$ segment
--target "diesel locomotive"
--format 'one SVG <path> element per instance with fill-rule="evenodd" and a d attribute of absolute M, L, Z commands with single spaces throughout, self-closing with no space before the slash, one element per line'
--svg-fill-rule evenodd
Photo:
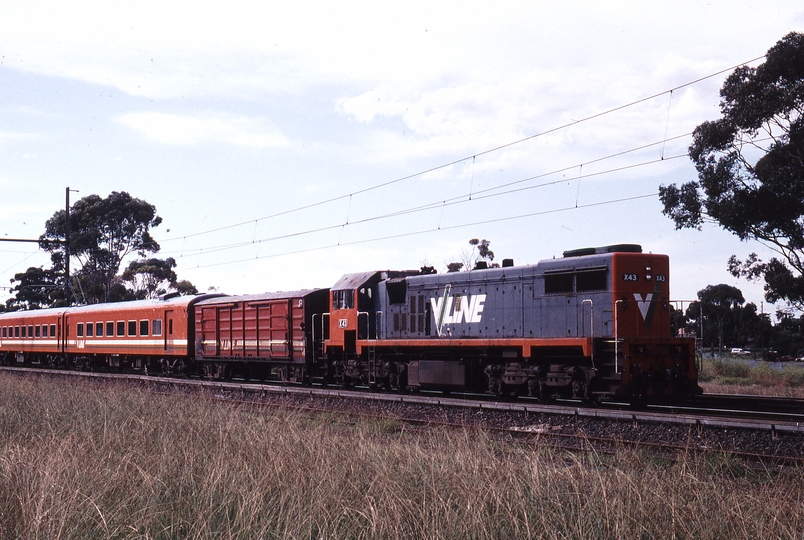
<path fill-rule="evenodd" d="M 662 401 L 700 394 L 694 338 L 671 336 L 668 256 L 643 252 L 639 245 L 624 244 L 563 252 L 563 257 L 517 267 L 508 259 L 501 266 L 440 275 L 426 268 L 414 271 L 371 271 L 345 275 L 330 288 L 236 296 L 204 295 L 0 314 L 0 362 L 86 368 L 115 368 L 222 378 L 236 376 L 283 381 L 289 383 L 356 385 L 402 391 L 431 390 L 536 396 L 543 399 L 570 397 L 593 400 L 619 399 Z"/>

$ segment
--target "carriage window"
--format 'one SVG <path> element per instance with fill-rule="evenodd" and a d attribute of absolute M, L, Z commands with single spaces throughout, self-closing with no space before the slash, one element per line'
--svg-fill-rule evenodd
<path fill-rule="evenodd" d="M 52 337 L 56 337 L 56 326 L 55 324 L 51 324 L 50 327 L 50 336 Z"/>
<path fill-rule="evenodd" d="M 76 328 L 76 336 L 79 337 L 83 337 L 84 329 L 84 324 L 82 323 L 77 323 Z"/>
<path fill-rule="evenodd" d="M 18 326 L 16 326 L 14 330 L 15 335 L 14 336 L 14 337 L 19 338 L 20 336 L 20 327 Z"/>
<path fill-rule="evenodd" d="M 93 337 L 93 334 L 94 326 L 92 322 L 86 324 L 86 336 L 89 337 Z"/>
<path fill-rule="evenodd" d="M 149 321 L 147 320 L 141 320 L 140 323 L 140 327 L 139 334 L 142 336 L 148 336 L 149 334 Z"/>
<path fill-rule="evenodd" d="M 7 337 L 7 327 L 2 327 L 2 337 L 5 338 Z"/>
<path fill-rule="evenodd" d="M 22 333 L 21 337 L 24 338 L 27 336 L 26 333 L 26 326 L 22 326 L 21 329 L 22 329 Z"/>
<path fill-rule="evenodd" d="M 162 334 L 162 323 L 161 319 L 154 319 L 152 322 L 152 335 L 155 336 L 161 336 Z"/>
<path fill-rule="evenodd" d="M 168 335 L 172 335 L 173 333 L 173 319 L 169 319 L 168 322 Z"/>
<path fill-rule="evenodd" d="M 29 325 L 28 328 L 28 337 L 31 338 L 32 338 L 34 333 L 33 330 L 33 325 Z"/>
<path fill-rule="evenodd" d="M 137 328 L 137 321 L 131 320 L 133 321 L 128 321 L 128 335 L 131 336 L 136 336 Z"/>
<path fill-rule="evenodd" d="M 48 326 L 47 324 L 43 324 L 42 327 L 42 337 L 47 338 L 48 336 Z"/>
<path fill-rule="evenodd" d="M 101 337 L 104 335 L 103 330 L 103 323 L 101 322 L 96 322 L 95 325 L 95 333 L 97 337 Z"/>
<path fill-rule="evenodd" d="M 37 325 L 35 327 L 35 337 L 38 338 L 40 337 L 41 333 L 41 326 Z"/>
<path fill-rule="evenodd" d="M 576 276 L 576 290 L 579 292 L 586 291 L 607 290 L 607 273 L 606 269 L 595 269 L 597 270 L 579 271 Z"/>
<path fill-rule="evenodd" d="M 573 291 L 573 274 L 569 272 L 564 273 L 545 274 L 544 278 L 545 288 L 545 294 L 570 293 Z"/>
<path fill-rule="evenodd" d="M 125 321 L 117 321 L 116 326 L 116 335 L 119 336 L 125 336 Z"/>
<path fill-rule="evenodd" d="M 114 322 L 106 322 L 106 336 L 110 336 L 108 337 L 114 336 Z"/>

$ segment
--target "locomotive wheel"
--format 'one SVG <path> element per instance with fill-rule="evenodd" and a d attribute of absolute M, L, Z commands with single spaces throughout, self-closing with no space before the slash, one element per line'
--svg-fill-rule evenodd
<path fill-rule="evenodd" d="M 587 391 L 587 385 L 583 381 L 575 380 L 572 383 L 572 394 L 573 398 L 577 399 L 581 399 L 586 397 Z"/>
<path fill-rule="evenodd" d="M 549 392 L 549 388 L 544 381 L 539 381 L 539 385 L 538 398 L 539 402 L 544 403 L 549 403 L 553 401 L 553 396 Z"/>

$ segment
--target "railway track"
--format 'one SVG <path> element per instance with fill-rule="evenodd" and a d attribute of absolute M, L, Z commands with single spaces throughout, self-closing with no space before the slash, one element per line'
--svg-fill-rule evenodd
<path fill-rule="evenodd" d="M 234 380 L 226 381 L 203 379 L 163 377 L 152 375 L 46 369 L 0 366 L 0 371 L 57 376 L 71 376 L 100 379 L 137 381 L 154 385 L 181 386 L 199 389 L 237 391 L 248 393 L 373 400 L 378 402 L 444 406 L 475 410 L 519 412 L 529 414 L 551 414 L 581 418 L 592 418 L 629 421 L 634 423 L 647 422 L 728 428 L 766 430 L 779 432 L 804 433 L 804 403 L 802 399 L 720 394 L 704 395 L 685 404 L 652 405 L 636 408 L 629 404 L 613 402 L 592 406 L 573 401 L 561 401 L 543 403 L 525 398 L 501 400 L 488 396 L 454 396 L 437 393 L 400 394 L 317 386 L 285 385 Z M 739 408 L 740 403 L 748 404 L 745 408 Z"/>
<path fill-rule="evenodd" d="M 736 404 L 746 400 L 746 396 L 706 396 L 689 405 L 657 406 L 635 409 L 620 403 L 596 408 L 574 403 L 544 404 L 521 399 L 508 401 L 422 394 L 405 395 L 333 388 L 269 385 L 240 381 L 218 381 L 199 379 L 181 379 L 135 374 L 123 374 L 0 367 L 0 371 L 27 375 L 125 381 L 167 391 L 204 391 L 233 403 L 260 406 L 277 404 L 318 413 L 336 411 L 342 414 L 390 418 L 410 425 L 475 426 L 523 441 L 576 450 L 605 451 L 627 447 L 639 448 L 663 455 L 681 452 L 726 452 L 747 461 L 788 465 L 804 465 L 804 415 L 794 410 L 804 404 L 799 399 L 786 411 L 780 411 L 782 399 L 764 400 L 771 406 L 769 411 L 756 410 L 762 400 L 750 399 L 751 411 L 737 410 Z"/>

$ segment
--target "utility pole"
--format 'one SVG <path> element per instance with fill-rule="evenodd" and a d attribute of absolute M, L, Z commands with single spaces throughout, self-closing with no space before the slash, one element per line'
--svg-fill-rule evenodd
<path fill-rule="evenodd" d="M 66 186 L 65 226 L 65 292 L 69 293 L 71 289 L 70 282 L 70 205 L 69 201 L 70 195 L 70 188 Z"/>
<path fill-rule="evenodd" d="M 70 192 L 72 191 L 78 193 L 78 190 L 72 190 L 68 187 L 66 187 L 65 224 L 65 240 L 64 244 L 65 248 L 65 293 L 72 297 L 72 288 L 70 278 Z"/>

